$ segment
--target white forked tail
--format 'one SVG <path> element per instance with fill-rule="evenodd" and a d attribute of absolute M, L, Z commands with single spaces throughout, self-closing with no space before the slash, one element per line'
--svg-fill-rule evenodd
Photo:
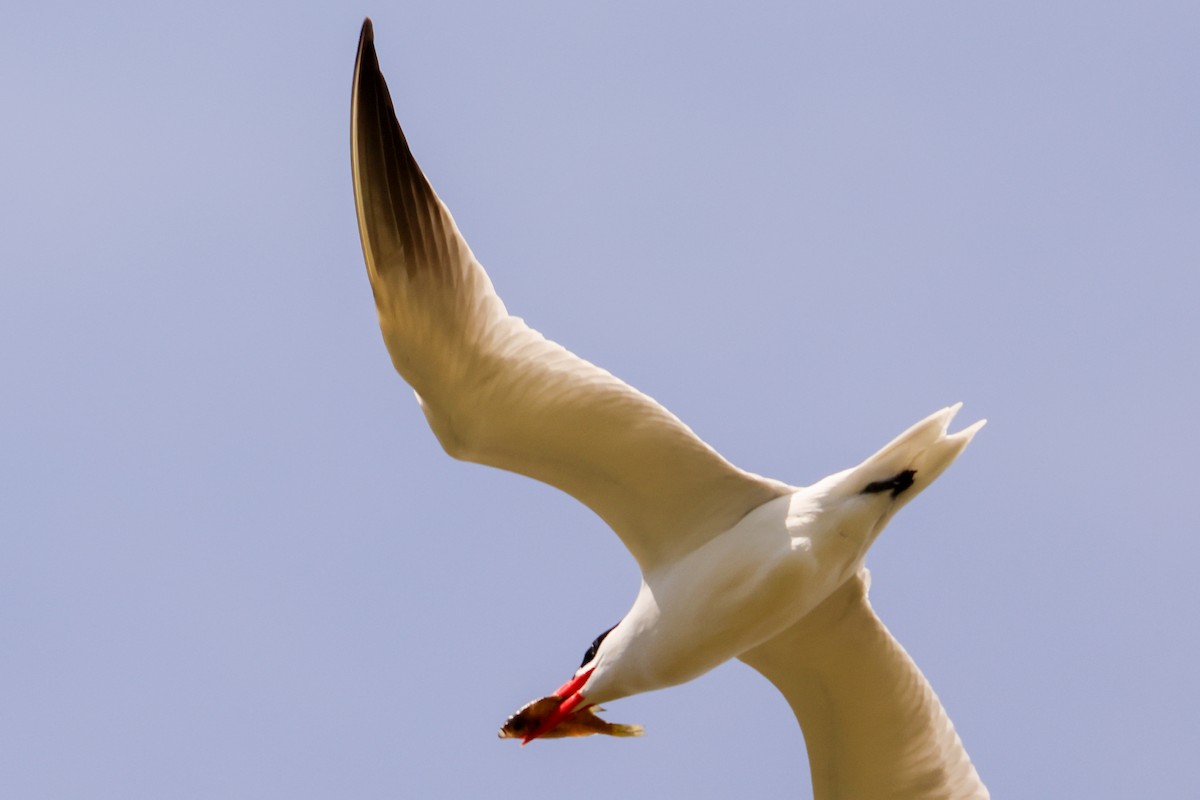
<path fill-rule="evenodd" d="M 987 420 L 980 420 L 953 435 L 948 433 L 948 426 L 963 404 L 957 403 L 934 413 L 912 426 L 850 472 L 853 486 L 866 486 L 878 481 L 885 481 L 907 470 L 913 471 L 912 484 L 897 495 L 892 514 L 904 505 L 940 476 L 963 450 Z"/>

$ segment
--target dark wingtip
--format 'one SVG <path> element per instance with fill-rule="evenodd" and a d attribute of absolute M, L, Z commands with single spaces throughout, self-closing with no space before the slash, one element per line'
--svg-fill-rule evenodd
<path fill-rule="evenodd" d="M 436 197 L 412 155 L 398 121 L 373 41 L 373 25 L 368 17 L 363 24 L 354 73 L 351 109 L 351 160 L 359 206 L 361 232 L 364 238 L 364 249 L 373 255 L 373 268 L 382 273 L 395 261 L 410 273 L 424 266 L 437 264 L 446 254 L 446 243 L 440 238 L 453 232 L 453 226 L 443 214 Z"/>
<path fill-rule="evenodd" d="M 374 55 L 374 40 L 373 23 L 368 16 L 364 20 L 360 34 L 360 39 L 358 47 L 357 61 L 361 64 L 363 60 L 364 55 L 368 53 Z"/>
<path fill-rule="evenodd" d="M 357 98 L 361 99 L 372 92 L 376 83 L 384 83 L 380 72 L 378 59 L 374 43 L 374 33 L 372 20 L 368 17 L 363 21 L 356 57 L 354 76 L 354 93 Z M 384 94 L 386 94 L 386 83 L 385 85 Z"/>

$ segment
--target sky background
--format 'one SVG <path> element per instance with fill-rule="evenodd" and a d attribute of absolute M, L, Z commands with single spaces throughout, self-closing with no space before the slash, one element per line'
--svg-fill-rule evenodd
<path fill-rule="evenodd" d="M 362 17 L 374 17 L 379 54 L 413 150 L 514 314 L 663 402 L 738 466 L 800 484 L 856 463 L 928 412 L 963 399 L 959 423 L 990 422 L 950 471 L 897 517 L 870 553 L 874 606 L 937 690 L 995 797 L 1181 797 L 1195 791 L 1200 531 L 1196 521 L 1200 318 L 1200 10 L 1194 2 L 826 3 L 337 3 L 217 2 L 11 3 L 0 32 L 0 792 L 14 798 L 811 797 L 801 734 L 773 686 L 736 661 L 684 686 L 609 704 L 611 720 L 646 725 L 645 738 L 544 741 L 523 749 L 494 735 L 509 713 L 567 679 L 592 638 L 624 615 L 639 586 L 635 563 L 596 517 L 570 498 L 533 481 L 446 458 L 386 355 L 377 327 L 354 217 L 348 148 L 351 71 Z"/>

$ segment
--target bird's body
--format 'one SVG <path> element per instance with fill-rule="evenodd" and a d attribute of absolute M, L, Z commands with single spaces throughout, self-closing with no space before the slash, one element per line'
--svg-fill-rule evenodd
<path fill-rule="evenodd" d="M 351 132 L 354 187 L 363 249 L 383 336 L 395 367 L 414 389 L 432 430 L 450 455 L 535 477 L 571 494 L 596 512 L 615 531 L 642 568 L 643 584 L 628 614 L 590 647 L 579 670 L 556 693 L 529 704 L 507 722 L 502 736 L 575 735 L 597 732 L 631 736 L 632 726 L 609 726 L 589 713 L 594 704 L 684 682 L 739 656 L 779 685 L 805 727 L 841 726 L 839 708 L 814 709 L 804 676 L 779 666 L 839 640 L 843 630 L 829 620 L 829 603 L 850 596 L 868 549 L 895 512 L 938 477 L 970 441 L 982 422 L 951 435 L 946 430 L 958 406 L 943 409 L 913 426 L 860 465 L 803 488 L 747 472 L 729 463 L 661 405 L 607 372 L 550 341 L 508 312 L 454 222 L 413 158 L 397 120 L 376 56 L 369 19 L 363 29 L 355 71 Z M 890 676 L 912 681 L 872 648 L 863 648 L 862 656 Z M 923 728 L 903 731 L 904 738 L 934 737 L 939 743 L 942 732 Z M 836 757 L 845 751 L 837 735 L 818 738 Z M 902 757 L 894 774 L 907 775 Z M 833 758 L 814 764 L 814 776 Z"/>
<path fill-rule="evenodd" d="M 942 410 L 914 426 L 863 464 L 766 502 L 749 512 L 734 526 L 686 554 L 645 573 L 639 593 L 625 619 L 606 636 L 585 691 L 588 702 L 600 703 L 688 681 L 776 636 L 808 614 L 858 571 L 869 547 L 891 516 L 946 468 L 978 428 L 978 424 L 952 436 L 945 433 L 956 407 Z M 911 470 L 909 488 L 893 496 L 890 491 L 863 490 Z"/>

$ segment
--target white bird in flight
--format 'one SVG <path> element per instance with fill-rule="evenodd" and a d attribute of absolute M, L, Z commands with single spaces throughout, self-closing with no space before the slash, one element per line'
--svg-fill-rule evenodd
<path fill-rule="evenodd" d="M 631 609 L 617 625 L 596 639 L 570 681 L 511 717 L 500 735 L 529 741 L 538 737 L 601 733 L 637 735 L 638 726 L 610 725 L 592 714 L 597 704 L 691 680 L 732 658 L 740 658 L 774 683 L 790 704 L 805 734 L 816 798 L 974 798 L 988 795 L 945 712 L 924 677 L 875 615 L 867 600 L 866 551 L 896 511 L 934 481 L 967 445 L 983 421 L 952 435 L 946 429 L 959 406 L 942 409 L 913 426 L 863 463 L 801 488 L 735 468 L 656 401 L 546 338 L 509 313 L 409 150 L 379 66 L 369 18 L 363 24 L 354 76 L 351 133 L 352 170 L 361 241 L 383 336 L 396 370 L 410 383 L 436 437 L 451 456 L 532 476 L 570 494 L 592 509 L 614 530 L 642 568 L 643 582 Z"/>

